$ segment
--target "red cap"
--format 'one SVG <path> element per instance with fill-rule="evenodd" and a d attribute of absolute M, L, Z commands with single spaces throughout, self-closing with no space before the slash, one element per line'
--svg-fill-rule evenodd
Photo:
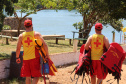
<path fill-rule="evenodd" d="M 28 27 L 32 25 L 32 21 L 28 19 L 24 21 L 24 26 Z"/>
<path fill-rule="evenodd" d="M 102 24 L 100 23 L 96 23 L 95 25 L 95 29 L 102 30 Z"/>

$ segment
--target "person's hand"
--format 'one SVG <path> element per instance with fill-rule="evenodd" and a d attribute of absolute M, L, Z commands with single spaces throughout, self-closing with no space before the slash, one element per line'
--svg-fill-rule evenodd
<path fill-rule="evenodd" d="M 16 58 L 16 62 L 17 64 L 21 63 L 21 62 L 20 58 Z"/>
<path fill-rule="evenodd" d="M 45 60 L 48 61 L 49 57 L 49 55 L 46 55 Z"/>

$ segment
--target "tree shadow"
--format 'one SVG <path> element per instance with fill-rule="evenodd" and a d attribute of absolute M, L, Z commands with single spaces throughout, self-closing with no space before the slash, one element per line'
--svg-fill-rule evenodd
<path fill-rule="evenodd" d="M 3 79 L 1 79 L 0 82 L 0 84 L 9 84 L 10 82 L 10 81 Z"/>
<path fill-rule="evenodd" d="M 65 68 L 73 65 L 77 65 L 77 62 L 73 62 L 73 63 L 66 64 L 59 66 L 55 67 L 58 68 Z"/>
<path fill-rule="evenodd" d="M 25 84 L 25 80 L 24 80 L 18 79 L 20 80 L 14 79 L 11 80 L 7 78 L 5 79 L 0 79 L 0 84 Z"/>
<path fill-rule="evenodd" d="M 123 64 L 125 64 L 126 66 L 126 58 L 123 62 Z"/>
<path fill-rule="evenodd" d="M 50 42 L 48 42 L 48 46 L 53 47 L 57 47 L 62 46 L 66 47 L 70 46 L 68 47 L 73 47 L 73 44 L 70 45 L 69 43 L 67 44 L 63 43 L 65 44 L 61 43 L 58 43 L 58 44 Z M 78 47 L 80 50 L 80 47 L 84 44 L 82 43 L 78 43 Z"/>
<path fill-rule="evenodd" d="M 55 82 L 50 82 L 50 84 L 59 84 L 61 83 Z"/>
<path fill-rule="evenodd" d="M 60 43 L 56 44 L 57 43 L 48 42 L 48 46 L 53 47 L 59 47 L 59 45 L 66 46 L 72 46 L 72 45 Z"/>
<path fill-rule="evenodd" d="M 0 60 L 2 60 L 7 59 L 11 57 L 9 54 L 4 53 L 0 53 Z"/>

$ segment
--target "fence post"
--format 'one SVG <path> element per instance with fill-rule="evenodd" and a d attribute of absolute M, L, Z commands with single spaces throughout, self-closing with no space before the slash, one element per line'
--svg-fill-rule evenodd
<path fill-rule="evenodd" d="M 77 39 L 73 39 L 73 52 L 77 52 L 78 40 Z"/>
<path fill-rule="evenodd" d="M 113 32 L 113 38 L 112 42 L 115 42 L 115 32 L 113 30 L 112 34 Z"/>

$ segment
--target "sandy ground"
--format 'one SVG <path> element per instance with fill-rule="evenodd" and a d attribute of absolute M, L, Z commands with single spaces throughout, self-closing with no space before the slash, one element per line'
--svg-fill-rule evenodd
<path fill-rule="evenodd" d="M 57 71 L 56 76 L 49 76 L 50 83 L 51 84 L 76 84 L 76 80 L 72 82 L 72 79 L 71 81 L 70 77 L 74 78 L 74 72 L 71 76 L 71 73 L 76 65 L 77 64 L 71 64 L 73 65 L 66 66 L 60 67 L 62 68 L 56 68 L 58 69 L 58 73 Z M 121 80 L 119 80 L 119 84 L 126 84 L 126 58 L 123 63 L 122 68 L 123 71 L 121 73 Z M 117 80 L 114 80 L 114 76 L 113 78 L 112 74 L 108 74 L 106 78 L 106 79 L 103 80 L 103 84 L 110 84 L 112 81 L 113 83 L 112 84 L 117 84 Z M 80 76 L 78 81 L 77 84 L 81 84 L 82 82 L 82 76 Z M 44 84 L 43 79 L 40 79 L 38 84 Z M 88 82 L 88 84 L 90 84 L 89 81 L 89 80 L 88 76 L 85 76 L 85 78 Z M 126 51 L 126 45 L 124 46 L 122 46 L 125 51 Z M 84 80 L 83 84 L 87 84 L 85 80 Z M 49 84 L 49 81 L 47 80 L 46 79 L 47 84 Z M 111 81 L 107 82 L 108 80 L 112 79 Z"/>
<path fill-rule="evenodd" d="M 71 78 L 70 80 L 70 75 L 73 79 L 74 75 L 74 72 L 71 76 L 72 69 L 73 70 L 76 65 L 77 64 L 72 64 L 74 65 L 65 66 L 60 68 L 56 68 L 58 69 L 58 73 L 57 71 L 56 76 L 49 76 L 50 82 L 50 84 L 74 84 L 77 82 L 75 81 L 72 82 Z M 126 84 L 126 58 L 123 63 L 122 68 L 123 71 L 121 72 L 122 76 L 121 74 L 121 81 L 120 79 L 119 84 Z M 114 77 L 110 74 L 108 74 L 106 78 L 103 82 L 103 84 L 111 84 L 109 83 L 113 82 L 113 84 L 117 84 L 117 83 L 116 79 L 114 82 Z M 80 77 L 77 84 L 81 84 L 82 79 L 81 75 Z M 44 84 L 43 79 L 40 79 L 38 84 Z M 89 84 L 89 80 L 88 76 L 85 76 L 86 80 L 87 78 L 88 84 Z M 110 79 L 111 79 L 113 79 L 109 82 L 105 82 Z M 87 84 L 85 80 L 84 80 L 83 84 Z M 46 79 L 47 83 L 48 84 L 49 84 L 49 81 L 47 80 Z"/>

